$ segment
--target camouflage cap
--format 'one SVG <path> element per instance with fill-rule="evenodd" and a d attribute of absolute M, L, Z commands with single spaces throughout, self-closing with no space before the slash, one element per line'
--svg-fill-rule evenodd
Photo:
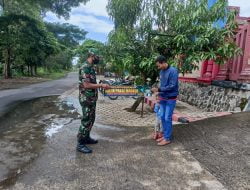
<path fill-rule="evenodd" d="M 90 48 L 89 51 L 89 53 L 94 55 L 98 56 L 98 50 L 94 48 Z"/>

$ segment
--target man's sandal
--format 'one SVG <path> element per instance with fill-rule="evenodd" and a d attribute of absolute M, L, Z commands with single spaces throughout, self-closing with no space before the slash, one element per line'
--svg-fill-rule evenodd
<path fill-rule="evenodd" d="M 171 141 L 165 140 L 165 139 L 161 141 L 156 145 L 160 146 L 164 146 L 167 145 L 171 143 Z"/>

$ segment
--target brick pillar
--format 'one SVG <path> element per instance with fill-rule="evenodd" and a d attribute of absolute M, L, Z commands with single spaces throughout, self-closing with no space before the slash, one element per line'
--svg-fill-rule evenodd
<path fill-rule="evenodd" d="M 240 75 L 238 80 L 244 82 L 250 82 L 250 24 L 249 22 L 247 28 L 246 32 L 245 45 L 244 43 L 245 47 L 243 48 L 244 52 L 242 53 L 244 53 L 242 61 L 243 61 L 242 66 L 240 69 Z"/>
<path fill-rule="evenodd" d="M 216 64 L 217 63 L 213 61 L 213 65 L 212 74 L 212 79 L 215 79 L 218 73 L 219 73 L 220 65 Z"/>
<path fill-rule="evenodd" d="M 214 61 L 210 60 L 209 60 L 207 64 L 207 67 L 206 72 L 203 77 L 204 79 L 204 77 L 207 78 L 212 78 L 212 76 Z"/>
<path fill-rule="evenodd" d="M 229 79 L 235 81 L 237 81 L 238 80 L 243 67 L 243 57 L 244 55 L 239 55 L 234 57 L 230 66 L 230 70 Z M 247 27 L 245 26 L 241 28 L 236 35 L 236 43 L 238 47 L 242 48 L 244 54 L 245 50 L 245 40 Z"/>
<path fill-rule="evenodd" d="M 204 74 L 205 74 L 207 69 L 208 61 L 206 60 L 207 61 L 203 61 L 202 64 L 201 69 L 200 78 L 203 78 Z"/>
<path fill-rule="evenodd" d="M 217 75 L 215 77 L 216 80 L 227 80 L 229 76 L 229 62 L 226 63 L 222 65 L 219 65 L 219 71 Z"/>

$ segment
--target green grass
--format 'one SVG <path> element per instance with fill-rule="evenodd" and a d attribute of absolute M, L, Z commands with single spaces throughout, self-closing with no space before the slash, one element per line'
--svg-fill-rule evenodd
<path fill-rule="evenodd" d="M 70 71 L 60 70 L 62 71 L 47 72 L 42 68 L 40 68 L 39 67 L 37 76 L 43 78 L 50 79 L 52 80 L 59 79 L 66 76 Z"/>
<path fill-rule="evenodd" d="M 59 79 L 65 77 L 70 71 L 71 73 L 71 70 L 67 71 L 66 70 L 54 71 L 49 72 L 44 70 L 43 68 L 38 68 L 37 73 L 37 75 L 33 77 L 37 77 L 47 79 L 54 80 Z M 29 77 L 27 75 L 23 75 L 20 73 L 13 73 L 13 78 Z M 3 75 L 0 74 L 0 80 L 5 78 L 3 76 Z"/>

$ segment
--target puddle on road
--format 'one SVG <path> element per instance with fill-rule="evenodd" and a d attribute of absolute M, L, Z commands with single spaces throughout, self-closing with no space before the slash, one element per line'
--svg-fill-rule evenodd
<path fill-rule="evenodd" d="M 91 135 L 94 139 L 96 139 L 110 142 L 123 143 L 125 142 L 125 140 L 121 138 L 117 139 L 112 138 L 103 136 L 96 133 L 97 132 L 92 132 Z"/>
<path fill-rule="evenodd" d="M 42 123 L 47 126 L 47 127 L 45 131 L 45 136 L 50 137 L 51 137 L 55 134 L 59 132 L 61 128 L 62 128 L 66 125 L 70 124 L 72 122 L 73 118 L 58 118 L 58 116 L 50 118 L 50 120 L 48 120 Z"/>
<path fill-rule="evenodd" d="M 124 143 L 126 141 L 121 137 L 119 138 L 109 137 L 109 134 L 108 136 L 104 136 L 103 133 L 105 131 L 112 134 L 114 132 L 118 132 L 127 131 L 123 128 L 121 128 L 113 126 L 105 125 L 97 122 L 94 125 L 94 127 L 91 133 L 91 136 L 96 139 L 110 142 Z M 103 135 L 100 135 L 101 134 Z"/>
<path fill-rule="evenodd" d="M 78 98 L 70 97 L 72 96 L 68 96 L 62 99 L 61 97 L 60 100 L 64 103 L 60 105 L 59 104 L 59 109 L 62 110 L 66 109 L 62 106 L 68 105 L 66 106 L 71 109 L 69 111 L 70 113 L 79 112 L 77 113 L 82 114 L 82 109 L 79 103 L 79 102 Z"/>
<path fill-rule="evenodd" d="M 54 96 L 54 97 L 39 98 L 21 103 L 11 111 L 0 118 L 0 148 L 1 152 L 0 157 L 0 189 L 3 187 L 9 187 L 15 183 L 19 175 L 23 173 L 25 167 L 38 157 L 41 150 L 56 133 L 60 132 L 65 125 L 69 124 L 76 119 L 80 119 L 81 107 L 77 98 L 70 97 L 66 97 L 62 100 L 61 97 Z M 103 125 L 97 121 L 92 134 L 94 138 L 105 141 L 123 143 L 125 140 L 119 137 L 117 138 L 101 135 L 99 135 L 103 132 L 107 133 L 112 132 L 120 132 L 125 131 L 125 129 L 114 126 Z"/>
<path fill-rule="evenodd" d="M 5 187 L 14 183 L 18 175 L 22 173 L 22 169 L 38 156 L 44 145 L 48 139 L 53 138 L 54 134 L 60 131 L 62 127 L 68 124 L 78 117 L 79 119 L 79 114 L 70 101 L 62 101 L 57 97 L 50 97 L 40 98 L 20 103 L 17 107 L 0 118 L 0 148 L 1 152 L 0 157 L 0 188 Z"/>
<path fill-rule="evenodd" d="M 112 126 L 104 125 L 99 123 L 95 123 L 95 125 L 94 125 L 96 128 L 97 129 L 111 130 L 116 131 L 125 131 L 125 129 L 120 128 Z"/>

